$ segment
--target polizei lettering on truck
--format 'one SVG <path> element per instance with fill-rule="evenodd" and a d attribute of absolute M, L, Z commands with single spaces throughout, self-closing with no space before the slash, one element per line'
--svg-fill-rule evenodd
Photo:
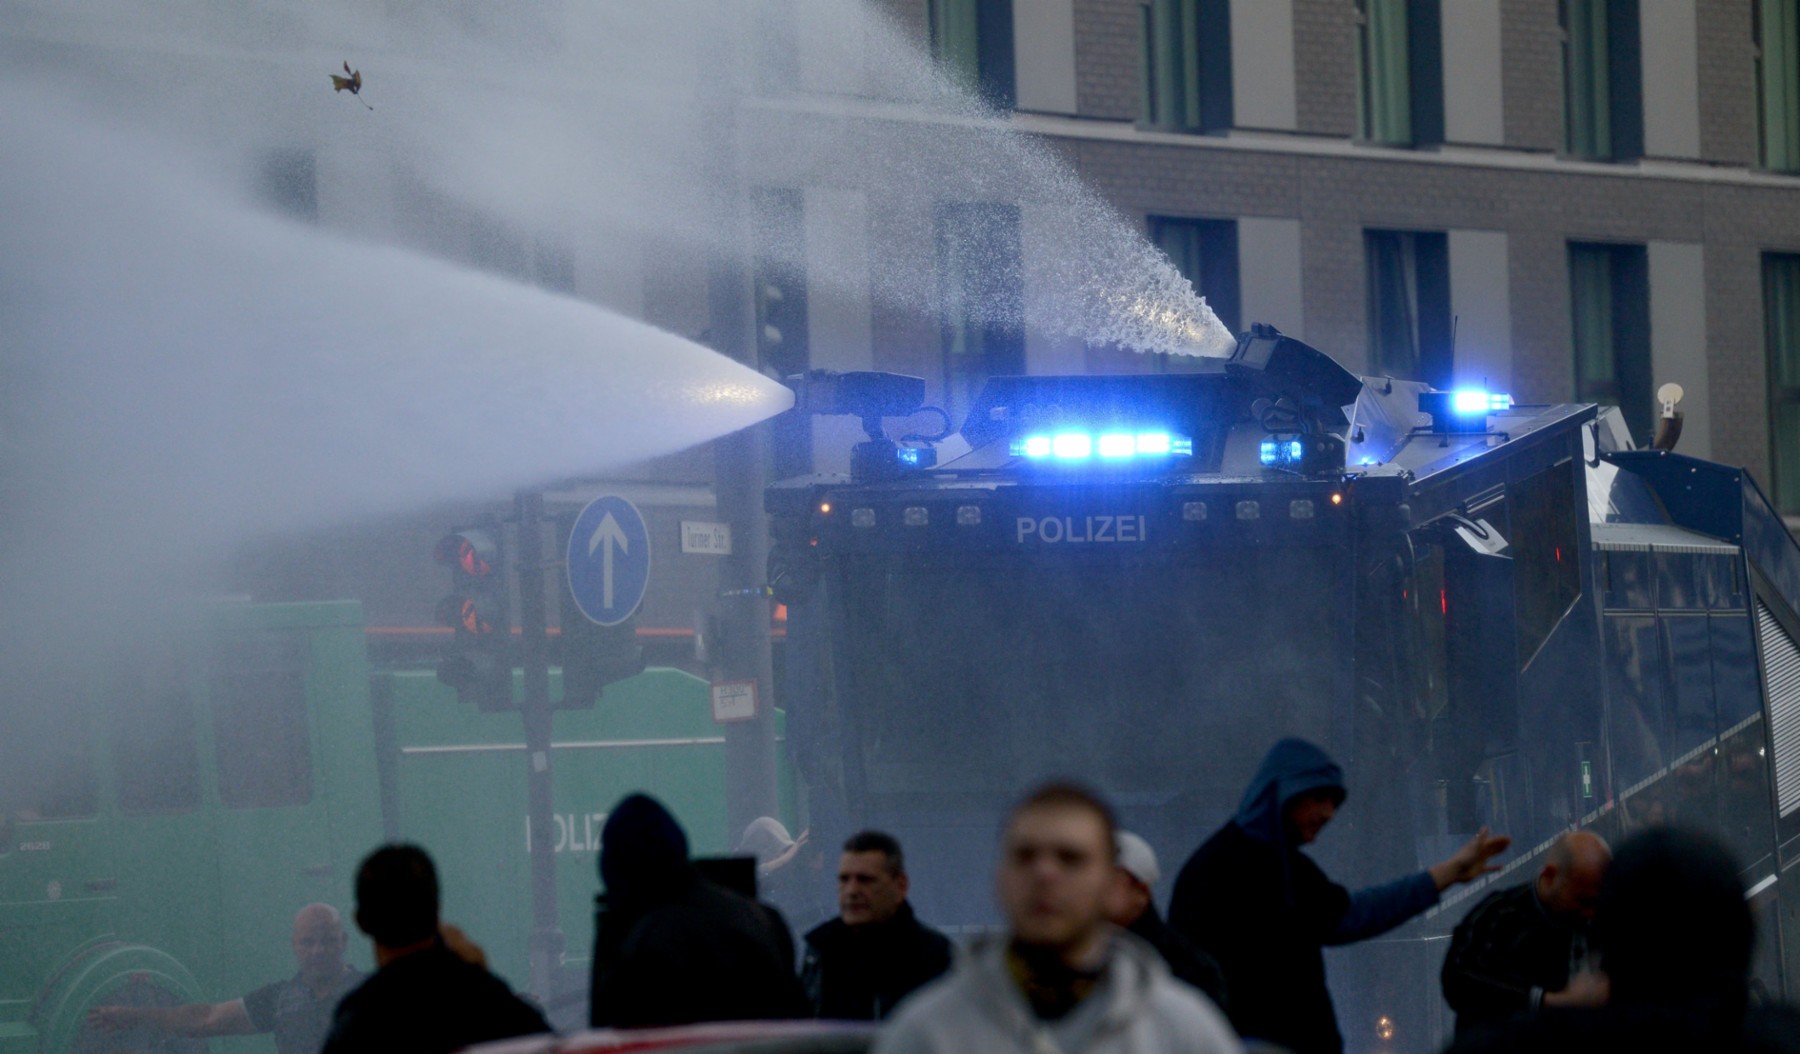
<path fill-rule="evenodd" d="M 1016 518 L 1016 542 L 1023 544 L 1029 540 L 1047 544 L 1074 543 L 1082 544 L 1117 543 L 1137 544 L 1146 541 L 1146 518 L 1141 515 L 1096 515 L 1081 516 L 1052 516 L 1040 517 L 1022 516 Z"/>

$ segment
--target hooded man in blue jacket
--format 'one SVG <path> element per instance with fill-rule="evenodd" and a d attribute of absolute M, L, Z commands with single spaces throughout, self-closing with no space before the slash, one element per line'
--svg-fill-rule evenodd
<path fill-rule="evenodd" d="M 1322 946 L 1353 943 L 1388 931 L 1435 904 L 1442 890 L 1499 869 L 1488 861 L 1508 847 L 1511 839 L 1482 830 L 1453 856 L 1425 871 L 1353 893 L 1332 882 L 1300 848 L 1316 839 L 1346 797 L 1342 770 L 1320 747 L 1291 737 L 1277 742 L 1263 759 L 1234 816 L 1190 857 L 1177 878 L 1169 913 L 1169 923 L 1219 961 L 1231 999 L 1230 1018 L 1242 1036 L 1278 1043 L 1298 1054 L 1339 1054 L 1343 1045 L 1326 985 Z"/>

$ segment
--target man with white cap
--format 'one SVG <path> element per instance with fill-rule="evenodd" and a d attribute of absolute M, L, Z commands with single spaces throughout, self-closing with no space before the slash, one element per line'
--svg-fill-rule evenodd
<path fill-rule="evenodd" d="M 1121 830 L 1115 835 L 1117 880 L 1108 901 L 1107 914 L 1110 921 L 1146 941 L 1163 957 L 1175 978 L 1197 988 L 1222 1009 L 1227 1007 L 1224 974 L 1215 960 L 1167 924 L 1156 909 L 1152 892 L 1160 877 L 1160 870 L 1154 850 L 1143 838 L 1133 832 Z"/>

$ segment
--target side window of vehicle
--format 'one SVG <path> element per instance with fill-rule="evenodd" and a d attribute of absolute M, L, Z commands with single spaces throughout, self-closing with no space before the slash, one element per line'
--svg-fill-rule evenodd
<path fill-rule="evenodd" d="M 305 804 L 313 798 L 312 770 L 306 688 L 307 638 L 293 633 L 264 632 L 236 634 L 220 640 L 214 654 L 211 697 L 220 799 L 227 808 L 265 808 Z"/>
<path fill-rule="evenodd" d="M 91 703 L 80 681 L 68 675 L 14 677 L 6 683 L 0 701 L 5 715 L 0 734 L 0 820 L 8 816 L 18 821 L 73 819 L 93 816 L 97 806 L 97 784 L 92 745 Z"/>
<path fill-rule="evenodd" d="M 113 682 L 113 756 L 120 809 L 129 814 L 181 812 L 195 809 L 200 803 L 200 781 L 193 702 L 184 661 L 173 654 L 131 659 Z"/>

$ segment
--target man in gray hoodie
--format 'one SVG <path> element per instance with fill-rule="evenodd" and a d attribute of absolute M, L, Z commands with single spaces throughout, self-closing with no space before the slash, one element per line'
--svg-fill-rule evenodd
<path fill-rule="evenodd" d="M 1242 1048 L 1219 1012 L 1202 995 L 1172 979 L 1162 959 L 1147 944 L 1107 923 L 1104 912 L 1115 881 L 1115 825 L 1110 808 L 1089 790 L 1069 784 L 1049 784 L 1028 795 L 1009 815 L 1001 842 L 995 889 L 1009 932 L 975 944 L 948 975 L 914 994 L 902 1005 L 876 1043 L 875 1054 L 933 1054 L 1018 1051 L 1027 1054 L 1136 1054 L 1142 1052 L 1237 1054 Z"/>

